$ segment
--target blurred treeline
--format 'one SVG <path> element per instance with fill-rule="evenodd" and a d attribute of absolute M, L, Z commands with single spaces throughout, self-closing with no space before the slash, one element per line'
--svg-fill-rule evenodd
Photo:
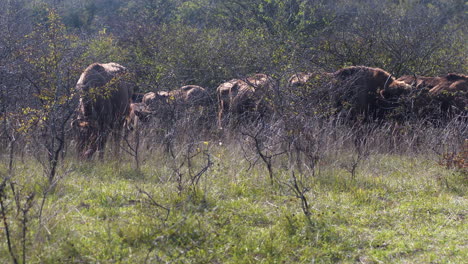
<path fill-rule="evenodd" d="M 404 74 L 413 74 L 434 76 L 450 72 L 467 73 L 468 44 L 467 2 L 462 0 L 228 0 L 2 0 L 0 12 L 0 77 L 3 93 L 9 90 L 8 102 L 15 97 L 21 98 L 25 94 L 36 93 L 49 86 L 72 87 L 85 67 L 94 62 L 118 62 L 135 72 L 141 92 L 152 90 L 169 90 L 188 84 L 200 85 L 212 91 L 223 81 L 262 71 L 284 81 L 292 72 L 317 70 L 334 71 L 347 65 L 363 65 L 382 68 L 397 76 Z M 12 90 L 20 94 L 11 94 Z"/>

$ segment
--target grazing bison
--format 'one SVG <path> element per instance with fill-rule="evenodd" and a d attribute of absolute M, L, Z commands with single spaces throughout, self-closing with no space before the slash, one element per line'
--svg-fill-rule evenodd
<path fill-rule="evenodd" d="M 193 107 L 205 107 L 211 103 L 211 98 L 205 89 L 196 85 L 187 85 L 178 89 L 170 91 L 149 92 L 144 95 L 142 101 L 151 113 L 161 118 L 177 119 L 178 115 Z"/>
<path fill-rule="evenodd" d="M 131 99 L 133 91 L 132 87 L 125 77 L 128 76 L 126 68 L 116 63 L 109 63 L 105 64 L 95 63 L 87 67 L 80 77 L 76 85 L 76 89 L 80 95 L 77 119 L 72 123 L 79 128 L 78 134 L 77 147 L 79 155 L 84 158 L 90 159 L 95 152 L 99 151 L 99 156 L 102 160 L 104 153 L 104 149 L 107 139 L 109 133 L 112 133 L 116 142 L 118 142 L 124 121 L 129 112 Z"/>
<path fill-rule="evenodd" d="M 397 80 L 387 72 L 379 68 L 374 68 L 362 66 L 353 66 L 341 69 L 333 73 L 334 82 L 333 86 L 333 90 L 336 106 L 338 111 L 345 109 L 350 110 L 352 119 L 358 115 L 363 114 L 365 119 L 382 119 L 388 110 L 394 107 L 395 98 L 411 91 L 413 87 L 405 82 Z"/>
<path fill-rule="evenodd" d="M 272 93 L 276 85 L 275 81 L 269 76 L 265 74 L 256 74 L 243 80 L 239 79 L 234 79 L 221 84 L 217 89 L 218 105 L 218 128 L 222 129 L 223 116 L 227 113 L 240 115 L 248 113 L 256 113 L 262 116 L 266 114 L 269 110 L 269 106 L 265 99 L 272 96 Z"/>
<path fill-rule="evenodd" d="M 129 107 L 129 112 L 126 118 L 125 119 L 124 126 L 126 129 L 126 131 L 131 131 L 138 127 L 138 123 L 142 122 L 144 123 L 148 121 L 151 114 L 152 114 L 145 103 L 139 102 L 141 103 L 131 103 Z"/>
<path fill-rule="evenodd" d="M 180 107 L 188 107 L 202 105 L 206 104 L 209 100 L 209 96 L 204 88 L 196 85 L 187 85 L 178 89 L 170 91 L 160 91 L 156 93 L 152 92 L 145 94 L 142 101 L 146 104 L 152 108 L 156 108 L 163 104 L 172 104 L 176 105 Z"/>
<path fill-rule="evenodd" d="M 294 73 L 288 80 L 288 84 L 287 82 L 288 88 L 292 89 L 303 86 L 305 85 L 313 74 L 314 73 L 306 72 L 296 72 L 298 73 Z"/>
<path fill-rule="evenodd" d="M 409 75 L 405 75 L 401 77 L 396 80 L 401 81 L 402 81 L 413 86 L 418 89 L 430 89 L 436 86 L 443 81 L 443 77 L 431 77 L 419 76 Z"/>
<path fill-rule="evenodd" d="M 468 76 L 460 74 L 450 73 L 445 76 L 437 77 L 413 76 L 407 75 L 400 77 L 398 80 L 402 81 L 408 84 L 412 84 L 416 86 L 416 88 L 423 89 L 428 89 L 430 93 L 434 95 L 440 93 L 444 91 L 450 92 L 461 91 L 466 91 L 468 86 Z"/>
<path fill-rule="evenodd" d="M 466 75 L 451 73 L 450 73 L 443 77 L 444 81 L 441 82 L 430 90 L 431 95 L 432 94 L 438 94 L 444 91 L 451 92 L 467 92 L 468 90 L 468 76 Z"/>
<path fill-rule="evenodd" d="M 466 111 L 466 107 L 468 102 L 468 76 L 460 74 L 450 73 L 444 76 L 434 77 L 416 76 L 406 75 L 399 78 L 403 82 L 415 85 L 419 91 L 425 91 L 412 98 L 413 100 L 412 104 L 416 107 L 415 111 L 422 112 L 440 112 L 444 113 L 461 112 Z"/>

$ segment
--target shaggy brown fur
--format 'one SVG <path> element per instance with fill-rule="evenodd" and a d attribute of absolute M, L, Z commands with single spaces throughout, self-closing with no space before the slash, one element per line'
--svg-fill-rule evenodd
<path fill-rule="evenodd" d="M 412 75 L 405 75 L 401 77 L 396 80 L 401 81 L 402 81 L 408 84 L 415 86 L 415 88 L 420 89 L 430 89 L 434 87 L 440 83 L 443 79 L 444 78 L 438 77 L 428 77 L 420 76 L 416 77 Z"/>
<path fill-rule="evenodd" d="M 313 74 L 314 73 L 306 72 L 297 72 L 299 73 L 294 73 L 288 80 L 288 88 L 295 88 L 303 86 L 307 83 L 309 79 Z"/>
<path fill-rule="evenodd" d="M 267 111 L 268 106 L 263 99 L 272 94 L 268 94 L 276 87 L 275 81 L 269 76 L 265 74 L 256 74 L 245 79 L 234 79 L 221 84 L 217 89 L 218 103 L 218 128 L 222 128 L 223 115 L 226 113 L 236 114 L 240 115 L 249 112 L 255 112 L 262 114 Z"/>
<path fill-rule="evenodd" d="M 147 122 L 151 113 L 148 109 L 147 105 L 143 103 L 131 103 L 129 113 L 126 118 L 124 128 L 125 126 L 126 130 L 131 131 L 138 127 L 139 122 Z"/>
<path fill-rule="evenodd" d="M 443 92 L 441 91 L 456 92 L 467 92 L 468 90 L 468 76 L 466 75 L 450 73 L 448 74 L 442 78 L 443 80 L 437 85 L 431 89 L 430 88 L 430 93 L 433 94 L 437 94 Z"/>
<path fill-rule="evenodd" d="M 363 114 L 366 119 L 370 118 L 374 119 L 376 118 L 381 119 L 385 113 L 385 108 L 390 108 L 392 99 L 412 90 L 412 86 L 402 81 L 397 80 L 387 72 L 379 68 L 374 68 L 362 66 L 352 66 L 336 71 L 333 75 L 336 81 L 334 91 L 336 94 L 336 100 L 338 112 L 346 105 L 350 106 L 352 117 L 358 114 Z M 381 99 L 387 99 L 387 101 Z"/>
<path fill-rule="evenodd" d="M 424 113 L 426 115 L 435 116 L 441 113 L 444 115 L 449 114 L 455 114 L 466 111 L 466 107 L 468 103 L 468 76 L 460 74 L 450 73 L 444 76 L 435 77 L 415 76 L 407 75 L 403 76 L 398 79 L 407 83 L 415 84 L 417 89 L 426 92 L 424 93 L 417 94 L 413 100 L 412 104 L 416 111 Z"/>
<path fill-rule="evenodd" d="M 133 87 L 123 78 L 127 73 L 126 68 L 116 63 L 109 63 L 105 64 L 95 63 L 87 67 L 76 84 L 76 88 L 80 96 L 77 118 L 73 123 L 79 127 L 79 134 L 77 148 L 79 155 L 84 158 L 90 159 L 97 150 L 101 159 L 103 158 L 105 144 L 109 133 L 113 133 L 116 141 L 120 138 L 121 131 L 125 118 L 129 112 L 130 101 L 133 91 Z"/>
<path fill-rule="evenodd" d="M 377 91 L 382 90 L 391 92 L 395 92 L 395 90 L 409 90 L 413 88 L 409 85 L 402 81 L 397 80 L 389 73 L 379 68 L 374 68 L 362 66 L 352 66 L 345 68 L 341 69 L 335 72 L 334 75 L 338 80 L 351 80 L 354 85 L 358 85 L 363 86 L 365 90 L 374 92 Z"/>
<path fill-rule="evenodd" d="M 407 75 L 401 77 L 397 80 L 404 82 L 408 84 L 415 84 L 416 88 L 421 89 L 428 89 L 431 94 L 437 94 L 443 91 L 466 91 L 468 84 L 468 76 L 460 74 L 450 73 L 444 76 L 436 77 L 415 76 Z"/>
<path fill-rule="evenodd" d="M 156 115 L 160 117 L 181 113 L 190 108 L 198 106 L 205 106 L 211 102 L 209 95 L 205 89 L 199 86 L 195 85 L 187 85 L 175 90 L 169 91 L 150 92 L 144 95 L 142 102 L 148 106 L 149 111 Z"/>

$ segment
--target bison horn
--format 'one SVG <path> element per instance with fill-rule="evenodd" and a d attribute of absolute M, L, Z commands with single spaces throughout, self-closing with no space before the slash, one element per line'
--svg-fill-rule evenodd
<path fill-rule="evenodd" d="M 383 88 L 384 88 L 385 91 L 388 87 L 389 80 L 391 80 L 392 76 L 391 74 L 390 74 L 385 83 Z"/>

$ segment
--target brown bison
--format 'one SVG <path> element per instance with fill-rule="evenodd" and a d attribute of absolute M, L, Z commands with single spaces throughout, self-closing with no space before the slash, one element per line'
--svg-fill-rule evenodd
<path fill-rule="evenodd" d="M 211 98 L 205 89 L 196 85 L 187 85 L 178 89 L 170 91 L 149 92 L 144 95 L 142 101 L 147 107 L 147 111 L 161 118 L 165 118 L 176 119 L 179 114 L 183 113 L 189 109 L 195 107 L 204 107 L 211 104 Z"/>
<path fill-rule="evenodd" d="M 288 80 L 288 84 L 287 82 L 288 88 L 295 88 L 300 87 L 305 85 L 313 74 L 314 73 L 306 72 L 296 72 L 298 73 L 294 73 Z"/>
<path fill-rule="evenodd" d="M 218 105 L 218 128 L 222 129 L 223 116 L 227 113 L 240 115 L 248 113 L 256 113 L 262 116 L 265 115 L 269 108 L 268 104 L 265 99 L 272 96 L 271 92 L 273 92 L 276 85 L 275 81 L 269 76 L 265 74 L 256 74 L 245 79 L 234 79 L 221 84 L 217 89 Z"/>
<path fill-rule="evenodd" d="M 149 92 L 144 95 L 142 101 L 144 103 L 154 110 L 161 106 L 161 104 L 172 105 L 178 107 L 185 107 L 183 108 L 194 106 L 203 105 L 209 102 L 209 96 L 205 89 L 199 86 L 195 85 L 187 85 L 178 89 L 170 91 Z"/>
<path fill-rule="evenodd" d="M 396 80 L 401 81 L 402 81 L 413 86 L 418 89 L 430 89 L 436 86 L 441 82 L 443 78 L 441 77 L 429 77 L 421 76 L 409 75 L 405 75 L 401 77 Z"/>
<path fill-rule="evenodd" d="M 109 133 L 112 133 L 116 142 L 118 142 L 124 121 L 129 112 L 133 88 L 126 79 L 128 75 L 126 68 L 116 63 L 109 63 L 105 64 L 95 63 L 87 67 L 80 77 L 76 85 L 76 89 L 80 95 L 77 119 L 72 123 L 79 128 L 78 135 L 77 146 L 78 154 L 84 158 L 90 159 L 95 152 L 99 151 L 99 156 L 102 160 L 104 153 L 104 149 L 107 139 Z"/>
<path fill-rule="evenodd" d="M 436 105 L 438 109 L 433 109 L 444 113 L 466 111 L 466 106 L 468 102 L 468 76 L 460 74 L 450 73 L 444 76 L 434 77 L 416 76 L 406 75 L 397 79 L 406 83 L 415 85 L 420 91 L 426 91 L 426 93 L 423 92 L 415 98 L 415 103 L 417 108 L 429 108 Z"/>
<path fill-rule="evenodd" d="M 438 94 L 444 91 L 451 92 L 465 92 L 465 94 L 468 90 L 468 76 L 466 75 L 451 73 L 450 73 L 443 77 L 444 80 L 430 90 L 431 95 L 432 94 Z"/>
<path fill-rule="evenodd" d="M 131 103 L 129 107 L 129 112 L 126 118 L 125 119 L 124 126 L 126 129 L 126 131 L 131 131 L 137 128 L 139 123 L 143 122 L 144 123 L 148 121 L 152 113 L 149 110 L 146 104 L 141 102 L 139 103 Z"/>
<path fill-rule="evenodd" d="M 398 80 L 405 82 L 405 83 L 414 85 L 420 89 L 428 89 L 431 94 L 438 94 L 444 91 L 451 92 L 462 91 L 466 91 L 468 88 L 468 76 L 460 74 L 450 73 L 445 76 L 437 77 L 432 77 L 418 76 L 406 75 L 399 78 Z"/>
<path fill-rule="evenodd" d="M 397 80 L 389 73 L 379 68 L 374 68 L 362 66 L 353 66 L 341 69 L 333 73 L 334 80 L 333 89 L 337 110 L 339 111 L 346 109 L 350 110 L 351 117 L 358 115 L 363 114 L 365 119 L 382 119 L 389 109 L 394 107 L 394 103 L 395 99 L 404 94 L 409 92 L 414 88 L 409 84 Z"/>

